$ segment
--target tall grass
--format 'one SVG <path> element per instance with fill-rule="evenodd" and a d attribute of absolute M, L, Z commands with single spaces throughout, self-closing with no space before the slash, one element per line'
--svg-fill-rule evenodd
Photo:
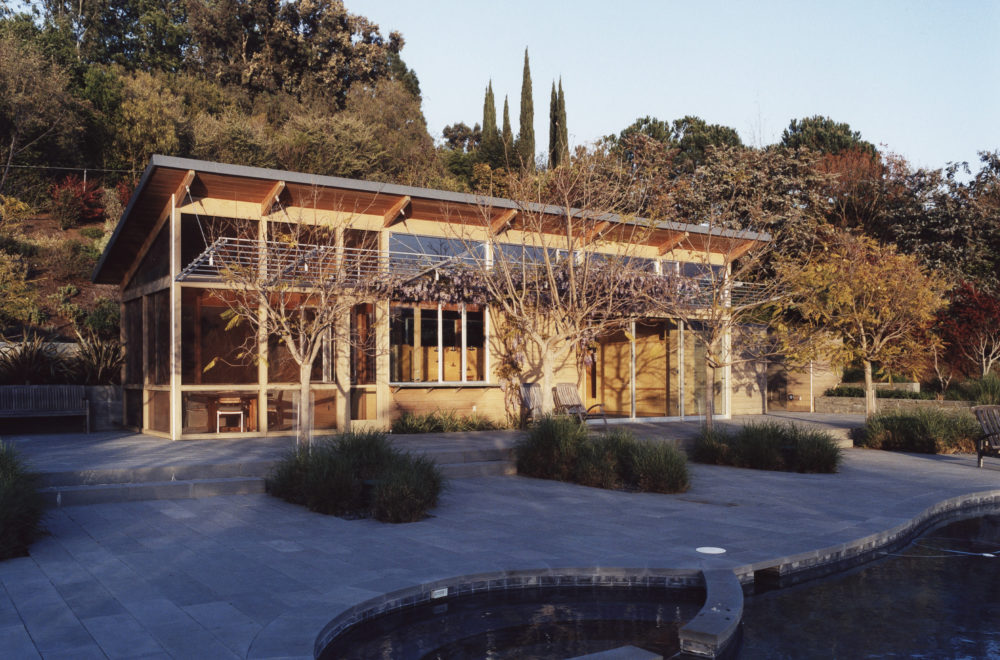
<path fill-rule="evenodd" d="M 437 505 L 444 481 L 439 469 L 430 459 L 410 455 L 391 446 L 385 433 L 377 431 L 347 433 L 318 441 L 310 448 L 302 448 L 291 452 L 275 466 L 267 480 L 267 491 L 273 495 L 323 514 L 351 517 L 374 517 L 380 521 L 397 523 L 416 521 L 426 517 L 430 509 Z"/>
<path fill-rule="evenodd" d="M 0 440 L 0 561 L 10 558 L 26 555 L 32 542 L 43 533 L 41 522 L 44 512 L 42 496 L 38 491 L 38 475 L 26 467 L 13 447 Z"/>
<path fill-rule="evenodd" d="M 686 491 L 690 484 L 685 455 L 670 445 L 636 440 L 630 430 L 618 429 L 592 437 L 588 435 L 587 427 L 575 418 L 567 416 L 543 416 L 535 424 L 527 436 L 518 442 L 516 448 L 518 472 L 527 476 L 573 482 L 588 486 L 611 489 L 627 489 L 649 492 L 674 493 Z"/>
<path fill-rule="evenodd" d="M 836 472 L 842 459 L 842 453 L 833 437 L 827 432 L 795 425 L 766 421 L 747 424 L 732 434 L 720 429 L 709 431 L 704 428 L 696 439 L 692 458 L 698 462 L 766 470 L 806 472 L 811 473 L 831 473 Z"/>
<path fill-rule="evenodd" d="M 896 451 L 923 453 L 975 453 L 977 441 L 981 433 L 980 426 L 972 414 L 967 411 L 950 412 L 934 409 L 923 409 L 912 411 L 894 411 L 877 414 L 867 420 L 865 426 L 854 432 L 853 437 L 855 446 Z"/>

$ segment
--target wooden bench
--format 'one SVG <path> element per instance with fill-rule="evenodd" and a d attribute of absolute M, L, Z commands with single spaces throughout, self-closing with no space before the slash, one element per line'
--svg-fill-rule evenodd
<path fill-rule="evenodd" d="M 973 406 L 972 410 L 982 429 L 983 435 L 977 445 L 978 467 L 983 467 L 983 457 L 988 456 L 1000 458 L 1000 405 Z"/>
<path fill-rule="evenodd" d="M 86 398 L 85 386 L 75 385 L 25 385 L 23 386 L 0 386 L 0 418 L 70 416 L 84 416 L 86 432 L 89 433 L 89 403 Z"/>

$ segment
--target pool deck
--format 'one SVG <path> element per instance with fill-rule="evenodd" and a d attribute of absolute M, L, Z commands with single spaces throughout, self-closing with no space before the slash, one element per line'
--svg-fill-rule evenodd
<path fill-rule="evenodd" d="M 151 658 L 312 657 L 314 641 L 328 622 L 345 609 L 387 593 L 466 574 L 535 569 L 737 569 L 847 543 L 903 525 L 944 500 L 976 493 L 1000 495 L 1000 461 L 987 459 L 984 469 L 975 468 L 975 455 L 929 456 L 849 449 L 839 474 L 815 475 L 765 472 L 693 464 L 691 490 L 679 495 L 633 494 L 519 477 L 480 477 L 453 479 L 431 519 L 399 526 L 322 516 L 262 494 L 89 505 L 50 510 L 45 524 L 51 534 L 34 544 L 31 556 L 0 563 L 0 649 L 9 658 Z M 117 458 L 111 448 L 100 460 L 141 463 L 158 452 L 176 452 L 181 442 L 139 449 L 122 435 Z M 195 452 L 260 452 L 251 457 L 266 460 L 282 447 L 252 444 L 186 448 Z M 50 465 L 75 465 L 71 446 L 61 458 L 53 451 Z M 725 555 L 703 556 L 694 550 L 701 545 L 726 548 Z M 34 462 L 30 446 L 46 444 L 30 437 L 17 443 Z"/>

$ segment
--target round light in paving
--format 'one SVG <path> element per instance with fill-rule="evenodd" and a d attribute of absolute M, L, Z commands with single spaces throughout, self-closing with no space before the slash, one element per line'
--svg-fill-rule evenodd
<path fill-rule="evenodd" d="M 696 550 L 699 553 L 713 555 L 718 555 L 723 554 L 727 551 L 723 548 L 708 546 L 697 547 Z"/>

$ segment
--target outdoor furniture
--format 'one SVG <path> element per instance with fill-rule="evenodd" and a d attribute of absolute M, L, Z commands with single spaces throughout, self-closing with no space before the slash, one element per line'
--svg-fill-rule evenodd
<path fill-rule="evenodd" d="M 528 420 L 536 420 L 542 415 L 542 400 L 541 385 L 538 383 L 523 383 L 520 385 L 521 393 L 521 415 L 522 427 L 527 425 Z"/>
<path fill-rule="evenodd" d="M 0 417 L 10 418 L 25 417 L 83 416 L 85 420 L 85 429 L 89 434 L 89 403 L 86 398 L 85 386 L 75 385 L 26 385 L 24 386 L 0 386 Z"/>
<path fill-rule="evenodd" d="M 236 396 L 231 398 L 220 398 L 217 407 L 217 433 L 221 431 L 223 418 L 227 418 L 227 422 L 234 417 L 238 417 L 238 424 L 240 433 L 245 430 L 245 417 L 243 405 L 241 399 Z M 231 423 L 225 426 L 231 426 Z"/>
<path fill-rule="evenodd" d="M 599 418 L 603 420 L 606 427 L 608 423 L 603 403 L 596 403 L 588 408 L 583 403 L 576 385 L 569 383 L 558 383 L 553 390 L 556 412 L 577 416 L 581 422 Z"/>
<path fill-rule="evenodd" d="M 1000 405 L 973 406 L 972 410 L 980 424 L 983 434 L 977 445 L 977 451 L 978 467 L 983 467 L 983 457 L 988 456 L 1000 458 Z"/>

